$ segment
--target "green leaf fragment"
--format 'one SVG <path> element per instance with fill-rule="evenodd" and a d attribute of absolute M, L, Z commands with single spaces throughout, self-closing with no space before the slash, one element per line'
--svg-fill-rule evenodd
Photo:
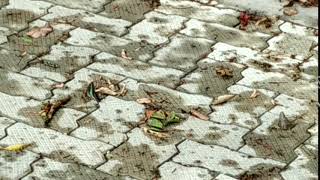
<path fill-rule="evenodd" d="M 153 114 L 151 117 L 152 118 L 154 118 L 162 120 L 166 119 L 166 116 L 164 112 L 160 110 L 161 111 L 158 111 L 154 113 Z"/>
<path fill-rule="evenodd" d="M 93 82 L 91 82 L 88 87 L 87 90 L 87 96 L 97 101 L 98 103 L 100 101 L 95 91 L 95 88 Z"/>
<path fill-rule="evenodd" d="M 26 36 L 22 36 L 24 37 L 21 37 L 21 39 L 24 43 L 28 44 L 32 44 L 33 41 L 31 37 Z"/>
<path fill-rule="evenodd" d="M 166 126 L 173 123 L 178 123 L 182 120 L 174 113 L 176 112 L 171 112 L 167 118 L 163 121 L 164 126 Z"/>
<path fill-rule="evenodd" d="M 161 131 L 164 127 L 163 123 L 159 120 L 155 118 L 151 118 L 148 122 L 148 124 L 151 128 L 155 128 L 159 130 L 160 129 Z"/>

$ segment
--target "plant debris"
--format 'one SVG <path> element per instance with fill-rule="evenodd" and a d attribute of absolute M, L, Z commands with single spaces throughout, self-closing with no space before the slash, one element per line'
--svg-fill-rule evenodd
<path fill-rule="evenodd" d="M 240 18 L 239 16 L 240 24 L 240 29 L 244 30 L 244 28 L 245 30 L 248 24 L 249 24 L 250 16 L 247 12 L 240 12 Z"/>
<path fill-rule="evenodd" d="M 31 45 L 33 42 L 32 38 L 28 36 L 25 36 L 21 37 L 22 42 L 26 45 Z"/>
<path fill-rule="evenodd" d="M 93 82 L 91 82 L 88 86 L 86 92 L 87 97 L 89 97 L 93 99 L 98 102 L 100 101 L 100 100 L 96 93 L 95 87 Z"/>
<path fill-rule="evenodd" d="M 149 98 L 139 98 L 141 99 L 137 99 L 136 102 L 140 104 L 150 104 L 154 102 L 155 101 Z"/>
<path fill-rule="evenodd" d="M 11 152 L 17 152 L 15 153 L 20 152 L 21 152 L 28 147 L 32 145 L 33 144 L 17 144 L 9 146 L 8 146 L 4 148 L 0 147 L 0 150 L 10 151 Z"/>
<path fill-rule="evenodd" d="M 255 98 L 259 96 L 260 94 L 255 88 L 253 92 L 250 96 L 250 98 Z"/>
<path fill-rule="evenodd" d="M 318 0 L 286 0 L 283 5 L 283 7 L 292 7 L 295 3 L 299 3 L 301 5 L 305 7 L 318 7 Z"/>
<path fill-rule="evenodd" d="M 68 102 L 69 102 L 71 98 L 72 97 L 68 96 L 67 97 L 57 100 L 52 103 L 50 101 L 46 103 L 45 102 L 43 106 L 40 111 L 39 114 L 45 121 L 45 127 L 49 127 L 48 126 L 54 115 L 60 108 Z"/>
<path fill-rule="evenodd" d="M 58 83 L 51 86 L 54 88 L 56 88 L 61 89 L 65 87 L 65 84 L 63 83 Z"/>
<path fill-rule="evenodd" d="M 237 95 L 223 95 L 221 96 L 220 96 L 217 98 L 216 99 L 213 103 L 213 105 L 218 105 L 226 102 L 230 100 Z"/>
<path fill-rule="evenodd" d="M 123 49 L 122 48 L 121 57 L 128 60 L 132 60 L 133 58 L 128 56 L 126 51 Z"/>
<path fill-rule="evenodd" d="M 224 78 L 229 78 L 233 77 L 233 70 L 229 68 L 225 67 L 219 67 L 215 69 L 217 74 L 218 75 Z"/>
<path fill-rule="evenodd" d="M 298 10 L 294 7 L 286 7 L 283 9 L 283 13 L 288 16 L 292 16 L 298 14 Z"/>
<path fill-rule="evenodd" d="M 53 31 L 53 28 L 48 24 L 45 26 L 40 28 L 38 27 L 32 29 L 31 31 L 27 32 L 27 35 L 31 37 L 37 39 L 35 38 L 44 37 L 48 34 Z"/>
<path fill-rule="evenodd" d="M 155 111 L 148 120 L 148 125 L 151 129 L 151 130 L 159 132 L 164 130 L 164 128 L 173 123 L 178 123 L 181 121 L 180 117 L 177 116 L 175 112 L 168 113 L 161 110 L 157 111 Z"/>
<path fill-rule="evenodd" d="M 100 93 L 106 95 L 119 96 L 123 96 L 125 95 L 127 91 L 125 85 L 121 86 L 123 87 L 121 88 L 117 85 L 113 84 L 110 80 L 107 80 L 107 84 L 106 84 L 103 86 L 95 90 L 95 92 Z"/>
<path fill-rule="evenodd" d="M 150 129 L 149 129 L 146 127 L 143 128 L 144 133 L 149 134 L 157 138 L 164 139 L 169 137 L 169 135 L 167 133 L 154 131 Z"/>
<path fill-rule="evenodd" d="M 189 112 L 192 114 L 192 115 L 202 120 L 208 121 L 209 119 L 209 117 L 208 116 L 201 113 L 193 109 Z"/>

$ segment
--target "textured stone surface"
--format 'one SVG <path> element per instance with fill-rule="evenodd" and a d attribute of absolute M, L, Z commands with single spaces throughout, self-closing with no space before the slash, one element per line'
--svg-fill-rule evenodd
<path fill-rule="evenodd" d="M 318 85 L 318 6 L 304 6 L 301 1 L 292 1 L 292 8 L 297 8 L 297 14 L 290 16 L 284 14 L 284 1 L 271 0 L 115 0 L 0 0 L 0 180 L 68 179 L 77 180 L 97 179 L 154 180 L 186 180 L 235 180 L 265 180 L 273 179 L 296 180 L 318 179 Z M 165 125 L 160 133 L 151 128 L 148 119 L 155 110 L 162 110 L 168 115 L 174 112 L 182 121 Z M 21 152 L 11 152 L 3 148 L 8 146 L 33 143 Z M 123 90 L 121 94 L 115 94 L 109 91 L 98 92 L 99 87 L 103 89 Z M 215 104 L 225 95 L 235 95 L 231 99 Z M 60 99 L 70 97 L 66 104 L 58 104 Z M 248 23 L 244 20 L 243 11 L 250 16 Z M 44 113 L 52 114 L 52 118 L 46 119 Z"/>

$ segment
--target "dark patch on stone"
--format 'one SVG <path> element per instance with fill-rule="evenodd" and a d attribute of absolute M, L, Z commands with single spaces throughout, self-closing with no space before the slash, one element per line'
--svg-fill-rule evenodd
<path fill-rule="evenodd" d="M 178 41 L 179 39 L 183 39 L 183 41 L 177 46 L 172 46 L 172 50 L 168 53 L 167 51 L 164 51 L 165 55 L 165 57 L 161 56 L 163 54 L 158 54 L 160 55 L 161 59 L 155 59 L 153 62 L 151 59 L 151 62 L 160 63 L 161 65 L 165 65 L 167 67 L 178 69 L 184 71 L 188 71 L 195 67 L 195 62 L 201 58 L 205 57 L 206 56 L 211 52 L 211 48 L 212 44 L 209 42 L 201 42 L 203 41 L 198 42 L 197 39 L 193 39 L 189 37 L 181 36 L 177 36 L 178 39 L 172 39 L 172 41 Z"/>
<path fill-rule="evenodd" d="M 147 61 L 153 57 L 153 52 L 157 50 L 160 47 L 157 47 L 144 41 L 138 42 L 131 41 L 127 44 L 123 46 L 119 46 L 115 45 L 111 46 L 110 47 L 111 41 L 117 41 L 117 39 L 113 39 L 113 37 L 105 36 L 99 35 L 101 36 L 96 37 L 96 41 L 101 39 L 102 43 L 100 43 L 97 45 L 92 45 L 92 47 L 101 51 L 106 52 L 119 57 L 121 56 L 122 49 L 124 49 L 129 57 L 133 58 L 133 60 Z M 148 56 L 148 58 L 144 59 L 139 58 L 139 56 Z M 125 64 L 129 65 L 132 64 L 127 62 L 131 60 L 129 60 L 124 61 L 126 62 Z M 103 63 L 103 60 L 96 60 L 98 61 L 102 61 Z"/>
<path fill-rule="evenodd" d="M 54 170 L 54 167 L 50 167 L 50 164 L 47 165 L 49 165 L 48 169 L 49 169 L 43 176 L 47 178 L 57 180 L 64 179 L 81 180 L 85 180 L 92 179 L 96 180 L 115 179 L 119 179 L 114 177 L 113 177 L 105 173 L 91 169 L 87 167 L 77 164 L 68 164 L 68 166 L 63 168 L 63 170 Z M 39 177 L 37 178 L 42 179 L 43 177 Z M 45 171 L 45 170 L 46 169 L 42 170 Z"/>
<path fill-rule="evenodd" d="M 153 17 L 149 19 L 148 18 L 148 22 L 156 24 L 164 24 L 168 22 L 167 19 L 157 17 Z"/>
<path fill-rule="evenodd" d="M 247 47 L 252 48 L 252 46 L 257 46 L 257 47 L 262 49 L 267 47 L 268 46 L 267 42 L 266 42 L 268 38 L 260 37 L 246 33 L 242 34 L 237 30 L 235 29 L 223 28 L 219 26 L 207 24 L 204 24 L 203 26 L 205 30 L 205 34 L 212 39 L 221 42 L 240 47 Z M 198 33 L 194 32 L 195 36 Z"/>
<path fill-rule="evenodd" d="M 22 30 L 28 26 L 28 23 L 37 18 L 37 14 L 36 16 L 33 12 L 28 11 L 13 9 L 4 9 L 0 11 L 0 26 L 9 28 L 16 31 Z M 0 4 L 2 4 L 1 2 Z"/>
<path fill-rule="evenodd" d="M 13 35 L 8 37 L 8 45 L 10 49 L 20 52 L 20 54 L 26 52 L 29 54 L 39 56 L 49 53 L 50 47 L 59 41 L 59 40 L 64 34 L 64 32 L 62 31 L 55 30 L 44 37 L 35 38 L 31 38 L 32 42 L 30 43 L 26 43 L 24 39 L 26 37 L 25 34 L 32 29 L 28 29 L 24 31 L 23 31 L 18 34 Z"/>
<path fill-rule="evenodd" d="M 314 174 L 318 174 L 318 149 L 313 149 L 309 148 L 306 146 L 302 146 L 301 148 L 303 152 L 308 159 L 307 163 L 303 166 L 306 168 L 312 173 Z"/>
<path fill-rule="evenodd" d="M 5 162 L 11 162 L 18 161 L 20 156 L 22 156 L 26 153 L 24 152 L 17 153 L 3 150 L 0 150 L 0 158 L 4 159 Z"/>
<path fill-rule="evenodd" d="M 257 180 L 255 179 L 263 180 L 278 179 L 282 179 L 280 174 L 281 168 L 276 166 L 274 166 L 267 164 L 258 164 L 257 166 L 251 167 L 249 171 L 247 171 L 241 175 L 240 175 L 239 179 L 242 180 Z"/>
<path fill-rule="evenodd" d="M 25 117 L 28 121 L 26 123 L 34 127 L 41 128 L 45 127 L 45 120 L 40 117 L 39 113 L 41 110 L 41 105 L 38 106 L 32 107 L 28 107 L 22 108 L 18 111 L 18 115 L 21 116 Z"/>
<path fill-rule="evenodd" d="M 247 145 L 254 149 L 258 157 L 272 158 L 273 159 L 288 163 L 294 159 L 296 155 L 294 151 L 298 145 L 302 143 L 310 137 L 309 133 L 306 132 L 313 124 L 308 124 L 301 122 L 292 128 L 288 130 L 274 129 L 270 129 L 267 135 L 261 134 L 257 134 L 252 132 L 246 135 L 244 138 Z M 276 121 L 271 127 L 275 127 L 277 123 Z M 299 120 L 296 121 L 299 122 Z"/>
<path fill-rule="evenodd" d="M 188 80 L 190 79 L 184 79 L 186 83 L 184 84 L 198 84 L 199 94 L 205 95 L 206 96 L 215 98 L 222 95 L 228 94 L 227 88 L 239 81 L 242 77 L 241 73 L 243 69 L 234 66 L 227 63 L 223 63 L 217 62 L 218 63 L 210 64 L 201 64 L 200 67 L 193 73 L 199 73 L 201 78 L 201 79 L 195 78 L 197 79 Z M 231 78 L 226 79 L 219 76 L 216 72 L 216 68 L 222 66 L 229 68 L 233 71 L 233 77 Z M 178 90 L 184 91 L 188 91 L 187 90 L 183 90 L 182 88 L 178 88 Z"/>
<path fill-rule="evenodd" d="M 253 93 L 251 92 L 248 91 L 240 93 L 240 94 L 233 98 L 233 102 L 237 102 L 240 104 L 235 105 L 236 110 L 245 113 L 249 113 L 253 115 L 255 116 L 253 117 L 257 117 L 259 116 L 258 114 L 254 114 L 254 110 L 257 108 L 264 108 L 267 110 L 273 107 L 273 105 L 271 102 L 272 98 L 263 94 L 264 93 L 260 93 L 260 95 L 255 98 L 250 98 L 250 95 Z M 248 122 L 248 124 L 252 124 L 252 122 Z"/>
<path fill-rule="evenodd" d="M 132 0 L 129 2 L 126 0 L 116 0 L 111 3 L 107 4 L 104 9 L 106 10 L 100 14 L 113 18 L 121 19 L 129 21 L 133 23 L 135 23 L 143 19 L 145 13 L 159 6 L 160 4 L 159 0 Z"/>
<path fill-rule="evenodd" d="M 239 168 L 239 165 L 237 161 L 229 159 L 225 159 L 219 162 L 220 165 L 221 163 L 221 165 L 230 167 Z"/>
<path fill-rule="evenodd" d="M 97 134 L 97 137 L 102 137 L 107 136 L 114 133 L 114 130 L 112 130 L 112 126 L 109 124 L 107 120 L 104 120 L 107 122 L 101 122 L 94 117 L 90 116 L 87 116 L 79 121 L 78 123 L 80 127 L 83 127 L 95 130 Z"/>
<path fill-rule="evenodd" d="M 0 60 L 1 58 L 0 64 L 0 68 L 1 68 L 12 71 L 17 72 L 21 71 L 23 68 L 27 66 L 28 62 L 32 61 L 32 57 L 28 55 L 21 57 L 20 55 L 21 53 L 17 51 L 11 50 L 10 47 L 6 46 L 9 44 L 7 44 L 3 47 L 6 49 L 1 49 L 0 52 Z M 7 49 L 9 50 L 6 50 Z"/>
<path fill-rule="evenodd" d="M 110 160 L 117 160 L 121 162 L 121 165 L 117 165 L 112 169 L 110 173 L 112 174 L 121 175 L 128 175 L 139 178 L 146 179 L 150 178 L 156 175 L 156 170 L 159 163 L 158 159 L 158 155 L 152 151 L 148 145 L 144 144 L 142 144 L 138 146 L 132 146 L 130 143 L 126 142 L 111 152 L 110 157 L 106 156 Z"/>
<path fill-rule="evenodd" d="M 67 163 L 77 163 L 82 162 L 74 155 L 69 153 L 69 152 L 61 150 L 55 150 L 57 151 L 52 151 L 51 153 L 47 155 L 48 158 L 53 159 L 60 162 Z"/>

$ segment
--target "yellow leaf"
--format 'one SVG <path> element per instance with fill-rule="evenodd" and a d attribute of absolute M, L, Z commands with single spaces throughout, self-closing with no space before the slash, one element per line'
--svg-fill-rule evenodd
<path fill-rule="evenodd" d="M 13 152 L 21 152 L 26 148 L 32 145 L 30 144 L 14 144 L 16 145 L 13 145 L 3 148 L 0 149 Z"/>

